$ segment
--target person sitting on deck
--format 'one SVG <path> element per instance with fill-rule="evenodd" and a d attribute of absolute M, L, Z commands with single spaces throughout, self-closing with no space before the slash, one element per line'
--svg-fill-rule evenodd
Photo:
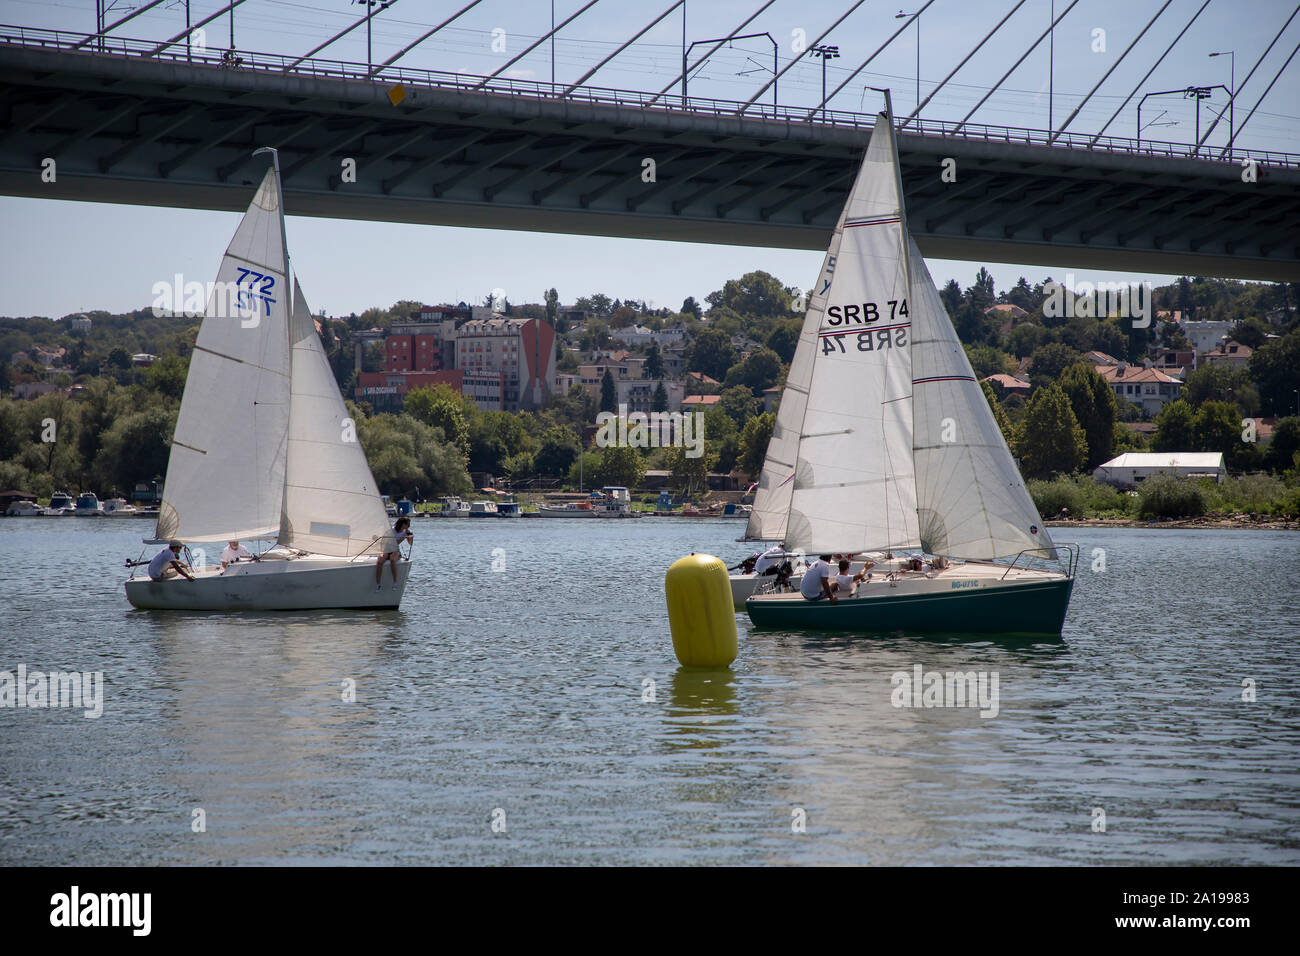
<path fill-rule="evenodd" d="M 832 591 L 853 596 L 857 584 L 871 578 L 870 568 L 874 566 L 873 562 L 868 561 L 861 572 L 854 574 L 849 573 L 851 565 L 849 560 L 841 559 L 838 566 L 839 572 L 832 584 Z"/>
<path fill-rule="evenodd" d="M 194 577 L 187 571 L 179 559 L 180 552 L 183 548 L 183 544 L 178 540 L 171 540 L 168 545 L 155 555 L 148 565 L 148 573 L 151 580 L 160 581 L 178 575 L 182 576 L 193 582 Z"/>
<path fill-rule="evenodd" d="M 394 525 L 394 537 L 395 541 L 393 550 L 379 555 L 376 566 L 376 591 L 380 591 L 382 587 L 383 566 L 387 563 L 391 566 L 393 581 L 391 590 L 398 590 L 398 562 L 401 558 L 400 544 L 404 541 L 413 542 L 413 534 L 409 529 L 410 519 L 406 517 L 400 517 Z"/>
<path fill-rule="evenodd" d="M 837 602 L 832 587 L 833 566 L 830 564 L 831 554 L 820 555 L 818 560 L 812 563 L 803 574 L 800 585 L 801 595 L 809 601 L 816 601 L 826 597 L 833 604 Z"/>
<path fill-rule="evenodd" d="M 238 561 L 241 559 L 254 559 L 254 555 L 246 548 L 240 545 L 239 540 L 231 540 L 221 554 L 220 562 L 223 570 L 230 564 Z"/>

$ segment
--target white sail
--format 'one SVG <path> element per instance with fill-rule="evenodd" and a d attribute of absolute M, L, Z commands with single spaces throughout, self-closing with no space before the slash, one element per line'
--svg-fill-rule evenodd
<path fill-rule="evenodd" d="M 785 545 L 810 551 L 855 551 L 919 546 L 912 454 L 910 287 L 905 224 L 891 126 L 883 115 L 877 119 L 868 150 L 845 209 L 838 246 L 826 260 L 831 279 L 817 331 L 818 340 L 798 442 Z"/>
<path fill-rule="evenodd" d="M 173 438 L 156 537 L 193 541 L 251 538 L 279 531 L 289 412 L 289 386 L 287 258 L 283 240 L 278 182 L 273 169 L 268 170 L 224 256 L 191 359 L 185 390 Z"/>
<path fill-rule="evenodd" d="M 322 346 L 305 298 L 295 279 L 293 312 L 290 330 L 292 376 L 288 442 L 279 543 L 289 547 L 332 556 L 351 557 L 382 544 L 381 551 L 395 550 L 385 508 Z"/>
<path fill-rule="evenodd" d="M 807 396 L 819 343 L 818 339 L 841 239 L 844 215 L 842 210 L 815 287 L 808 301 L 804 321 L 783 389 L 745 533 L 745 538 L 780 541 L 786 534 L 800 433 L 806 410 Z"/>
<path fill-rule="evenodd" d="M 1052 547 L 1051 540 L 1035 508 L 933 282 L 914 242 L 908 239 L 913 266 L 912 335 L 914 446 L 919 528 L 922 546 L 930 553 L 976 559 L 990 559 L 1014 555 L 1027 548 Z"/>

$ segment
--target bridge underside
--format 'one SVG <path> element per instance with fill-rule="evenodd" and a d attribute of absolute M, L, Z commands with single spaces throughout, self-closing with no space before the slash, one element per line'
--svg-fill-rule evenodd
<path fill-rule="evenodd" d="M 435 87 L 406 87 L 406 98 L 394 107 L 385 84 L 0 45 L 0 195 L 229 210 L 245 209 L 263 161 L 249 155 L 258 145 L 279 147 L 289 214 L 787 248 L 824 249 L 870 131 L 768 119 L 573 101 Z M 1300 169 L 1260 165 L 1258 182 L 1247 183 L 1238 164 L 904 133 L 898 139 L 910 226 L 923 253 L 930 257 L 1062 267 L 1300 281 Z M 42 181 L 42 160 L 57 160 L 56 182 Z M 346 181 L 344 159 L 356 160 L 356 182 Z M 945 159 L 955 160 L 955 182 L 942 178 Z M 647 182 L 646 160 L 654 160 L 654 182 Z"/>

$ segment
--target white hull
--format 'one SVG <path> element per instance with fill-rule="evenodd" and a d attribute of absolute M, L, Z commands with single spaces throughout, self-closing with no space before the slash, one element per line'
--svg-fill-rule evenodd
<path fill-rule="evenodd" d="M 594 509 L 576 509 L 548 508 L 544 506 L 538 506 L 538 515 L 541 517 L 554 518 L 594 518 L 598 516 Z"/>
<path fill-rule="evenodd" d="M 231 565 L 224 571 L 213 567 L 197 573 L 193 582 L 177 577 L 155 582 L 145 576 L 126 581 L 126 596 L 134 607 L 144 609 L 237 611 L 337 609 L 397 609 L 409 574 L 409 561 L 401 560 L 398 565 L 398 590 L 392 590 L 391 567 L 384 567 L 381 590 L 375 590 L 375 558 L 369 557 L 352 560 L 322 556 L 310 556 L 292 560 L 269 560 Z"/>

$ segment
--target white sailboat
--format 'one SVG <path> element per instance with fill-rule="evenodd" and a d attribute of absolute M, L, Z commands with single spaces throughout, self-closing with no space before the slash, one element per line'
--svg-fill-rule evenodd
<path fill-rule="evenodd" d="M 256 610 L 398 607 L 404 590 L 410 561 L 399 561 L 396 582 L 386 569 L 381 588 L 375 584 L 375 556 L 398 549 L 378 489 L 356 435 L 300 287 L 291 278 L 276 151 L 262 149 L 274 158 L 225 254 L 191 360 L 172 446 L 155 537 L 220 548 L 229 539 L 276 541 L 257 561 L 195 569 L 194 580 L 134 577 L 125 584 L 127 598 L 137 609 Z M 237 289 L 232 302 L 222 290 Z"/>
<path fill-rule="evenodd" d="M 1054 546 L 1037 513 L 906 224 L 894 137 L 888 112 L 878 116 L 870 145 L 836 228 L 808 308 L 767 453 L 745 537 L 779 541 L 790 552 L 855 555 L 880 551 L 893 559 L 917 550 L 948 559 L 923 571 L 902 571 L 891 561 L 848 596 L 811 602 L 798 593 L 753 593 L 744 604 L 755 625 L 833 630 L 1060 633 L 1073 583 L 1078 546 Z M 1030 566 L 1065 555 L 1065 572 Z M 733 578 L 733 591 L 753 585 Z"/>

